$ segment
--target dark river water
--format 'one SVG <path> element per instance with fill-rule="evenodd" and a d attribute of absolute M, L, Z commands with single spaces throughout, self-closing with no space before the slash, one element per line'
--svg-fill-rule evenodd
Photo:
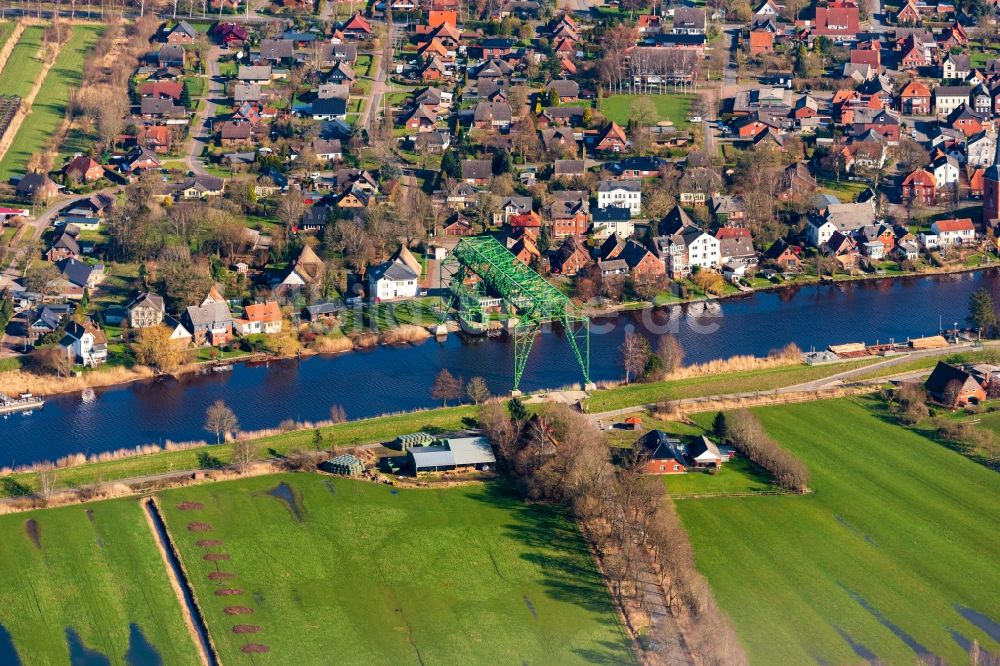
<path fill-rule="evenodd" d="M 440 367 L 467 378 L 482 376 L 496 393 L 511 390 L 514 346 L 508 339 L 465 339 L 453 334 L 443 341 L 431 339 L 419 344 L 281 362 L 255 367 L 236 365 L 232 372 L 216 373 L 95 390 L 94 395 L 68 394 L 49 399 L 43 410 L 0 420 L 0 465 L 18 465 L 79 452 L 92 453 L 151 443 L 211 438 L 202 428 L 207 405 L 220 398 L 233 408 L 244 431 L 273 427 L 285 419 L 318 420 L 328 418 L 331 405 L 342 405 L 351 419 L 435 405 L 428 389 Z M 937 333 L 942 320 L 946 329 L 965 318 L 969 294 L 976 288 L 986 287 L 1000 300 L 1000 274 L 995 271 L 806 287 L 764 293 L 718 302 L 634 313 L 593 321 L 590 343 L 591 378 L 596 381 L 622 378 L 617 351 L 626 330 L 640 330 L 653 337 L 671 331 L 683 345 L 689 363 L 742 354 L 760 355 L 794 341 L 804 350 L 823 349 L 829 344 L 862 341 L 870 343 Z M 522 390 L 567 386 L 582 381 L 576 361 L 561 331 L 549 330 L 538 338 L 522 382 Z"/>

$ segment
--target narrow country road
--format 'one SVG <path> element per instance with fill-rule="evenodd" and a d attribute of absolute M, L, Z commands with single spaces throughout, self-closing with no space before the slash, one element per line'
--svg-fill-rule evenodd
<path fill-rule="evenodd" d="M 224 98 L 225 94 L 225 83 L 221 76 L 219 68 L 219 59 L 222 53 L 222 48 L 213 45 L 208 55 L 208 83 L 202 97 L 203 103 L 192 121 L 190 136 L 185 154 L 184 161 L 188 170 L 200 175 L 206 174 L 201 157 L 203 150 L 212 141 L 211 119 L 216 115 L 217 100 Z"/>

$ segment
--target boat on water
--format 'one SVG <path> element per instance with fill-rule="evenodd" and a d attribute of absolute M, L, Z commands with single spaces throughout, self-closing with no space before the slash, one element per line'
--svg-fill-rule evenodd
<path fill-rule="evenodd" d="M 30 393 L 21 393 L 15 399 L 0 393 L 0 414 L 5 415 L 16 412 L 24 412 L 29 415 L 33 410 L 43 407 L 45 401 L 41 398 L 34 396 Z"/>

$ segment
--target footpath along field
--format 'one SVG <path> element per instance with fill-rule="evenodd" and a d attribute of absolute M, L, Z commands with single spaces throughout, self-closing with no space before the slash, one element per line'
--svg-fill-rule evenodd
<path fill-rule="evenodd" d="M 973 639 L 992 654 L 1000 653 L 1000 574 L 996 564 L 1000 546 L 1000 475 L 912 431 L 888 422 L 873 410 L 873 399 L 842 399 L 754 410 L 770 434 L 810 468 L 814 493 L 806 496 L 682 500 L 676 503 L 695 550 L 698 568 L 707 575 L 721 607 L 729 614 L 754 664 L 852 663 L 875 659 L 894 664 L 913 663 L 934 654 L 949 663 L 968 663 L 967 648 Z"/>
<path fill-rule="evenodd" d="M 70 93 L 80 85 L 84 60 L 99 39 L 102 29 L 96 26 L 74 26 L 71 37 L 62 48 L 40 89 L 29 112 L 0 165 L 0 182 L 5 182 L 14 176 L 24 173 L 28 162 L 32 155 L 42 150 L 64 120 Z"/>
<path fill-rule="evenodd" d="M 135 498 L 0 516 L 0 557 L 5 574 L 0 582 L 0 664 L 18 664 L 17 654 L 24 664 L 102 663 L 94 660 L 102 654 L 114 664 L 151 664 L 157 654 L 168 664 L 197 664 L 198 655 L 183 620 L 179 603 L 166 577 L 166 570 L 140 505 Z"/>
<path fill-rule="evenodd" d="M 633 662 L 608 594 L 574 525 L 558 510 L 542 505 L 525 505 L 502 483 L 443 489 L 399 489 L 346 479 L 303 474 L 285 474 L 171 490 L 157 496 L 224 664 L 263 663 L 413 664 L 628 663 Z"/>

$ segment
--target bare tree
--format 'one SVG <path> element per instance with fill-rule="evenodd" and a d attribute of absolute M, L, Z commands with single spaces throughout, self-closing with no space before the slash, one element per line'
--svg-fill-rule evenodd
<path fill-rule="evenodd" d="M 221 443 L 223 436 L 230 434 L 238 428 L 238 422 L 235 413 L 221 400 L 216 400 L 206 411 L 206 416 L 204 429 L 217 435 L 217 443 Z"/>
<path fill-rule="evenodd" d="M 682 365 L 684 357 L 684 349 L 676 337 L 670 334 L 665 334 L 659 338 L 656 352 L 662 363 L 664 374 L 668 375 L 679 369 Z"/>
<path fill-rule="evenodd" d="M 463 386 L 461 378 L 454 376 L 446 369 L 442 369 L 436 377 L 431 390 L 431 396 L 435 399 L 441 399 L 445 407 L 449 399 L 457 400 L 461 398 Z"/>
<path fill-rule="evenodd" d="M 242 439 L 233 443 L 232 448 L 232 462 L 238 469 L 241 474 L 245 474 L 249 467 L 257 459 L 257 448 L 253 441 Z"/>
<path fill-rule="evenodd" d="M 37 472 L 36 476 L 38 484 L 38 496 L 44 504 L 48 504 L 54 494 L 57 485 L 58 479 L 55 467 L 51 465 L 46 465 Z"/>
<path fill-rule="evenodd" d="M 627 332 L 623 342 L 619 349 L 620 360 L 625 372 L 625 380 L 628 384 L 633 377 L 638 378 L 646 367 L 649 357 L 649 344 L 643 336 L 634 332 Z"/>
<path fill-rule="evenodd" d="M 485 381 L 482 377 L 476 376 L 470 380 L 466 388 L 466 395 L 477 405 L 489 399 L 490 395 L 490 391 Z"/>

